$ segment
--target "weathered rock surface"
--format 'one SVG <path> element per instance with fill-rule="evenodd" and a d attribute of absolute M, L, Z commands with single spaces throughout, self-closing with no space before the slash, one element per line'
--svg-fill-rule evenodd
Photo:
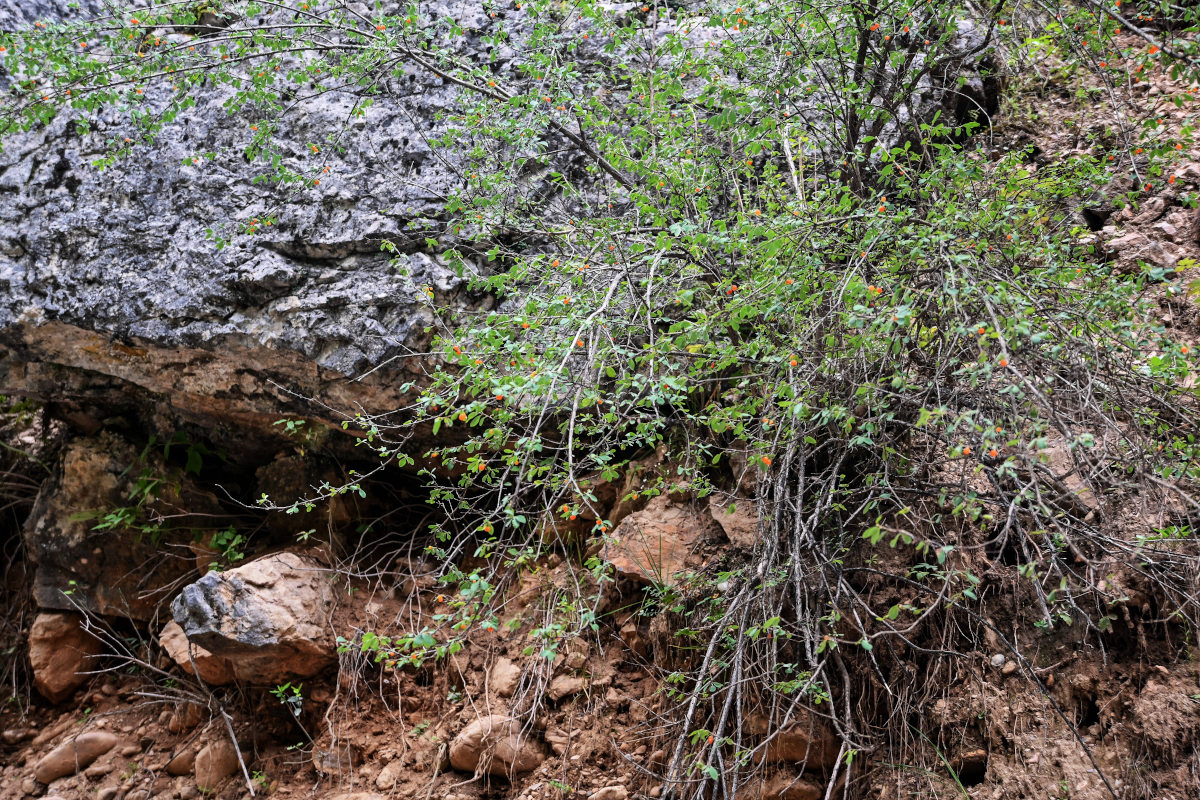
<path fill-rule="evenodd" d="M 547 696 L 556 701 L 583 691 L 587 686 L 587 680 L 581 677 L 572 675 L 559 675 L 552 679 L 547 689 Z"/>
<path fill-rule="evenodd" d="M 166 763 L 164 768 L 167 774 L 174 776 L 181 776 L 191 774 L 194 770 L 197 754 L 195 750 L 192 746 L 186 746 Z"/>
<path fill-rule="evenodd" d="M 489 689 L 498 696 L 506 698 L 513 696 L 519 684 L 522 672 L 519 666 L 507 658 L 501 657 L 492 666 L 489 677 Z"/>
<path fill-rule="evenodd" d="M 82 627 L 82 615 L 72 612 L 38 614 L 31 625 L 28 644 L 30 662 L 35 687 L 40 694 L 52 703 L 57 703 L 65 699 L 88 678 L 86 671 L 94 668 L 90 658 L 102 651 L 101 642 Z"/>
<path fill-rule="evenodd" d="M 668 495 L 661 495 L 652 499 L 643 510 L 631 514 L 619 524 L 602 550 L 602 557 L 611 562 L 618 573 L 643 581 L 670 584 L 675 575 L 694 563 L 693 556 L 701 544 L 720 536 L 721 530 L 707 511 L 698 510 L 687 501 L 677 502 Z"/>
<path fill-rule="evenodd" d="M 481 773 L 503 776 L 511 776 L 533 770 L 544 760 L 544 752 L 528 731 L 523 732 L 521 724 L 517 720 L 501 715 L 489 715 L 471 722 L 454 738 L 449 747 L 449 760 L 454 769 L 472 774 Z"/>
<path fill-rule="evenodd" d="M 406 770 L 404 762 L 398 759 L 392 761 L 385 765 L 376 777 L 375 783 L 377 788 L 384 791 L 388 791 L 395 787 L 400 780 Z"/>
<path fill-rule="evenodd" d="M 190 641 L 179 625 L 173 621 L 165 626 L 159 637 L 159 643 L 173 660 L 188 674 L 194 674 L 210 685 L 223 685 L 234 681 L 234 671 L 228 659 L 217 656 L 195 643 Z"/>
<path fill-rule="evenodd" d="M 592 793 L 588 796 L 588 800 L 625 800 L 628 796 L 628 791 L 626 787 L 622 785 L 613 785 L 604 787 Z"/>
<path fill-rule="evenodd" d="M 221 784 L 236 773 L 240 768 L 239 754 L 230 740 L 222 738 L 213 741 L 206 745 L 194 756 L 194 772 L 196 784 L 202 791 L 210 791 L 219 788 Z"/>
<path fill-rule="evenodd" d="M 757 505 L 749 498 L 739 498 L 735 500 L 717 501 L 714 497 L 709 504 L 709 510 L 712 517 L 725 533 L 730 542 L 735 546 L 746 549 L 752 549 L 758 541 L 757 527 L 758 523 Z"/>
<path fill-rule="evenodd" d="M 746 729 L 757 736 L 770 737 L 762 757 L 768 763 L 791 763 L 809 770 L 823 770 L 831 767 L 838 754 L 837 741 L 827 725 L 817 718 L 802 714 L 780 729 L 773 728 L 763 717 L 753 717 L 746 720 Z"/>
<path fill-rule="evenodd" d="M 313 675 L 336 660 L 336 641 L 327 620 L 334 600 L 327 572 L 319 562 L 296 553 L 287 552 L 270 555 L 227 572 L 212 572 L 183 589 L 172 605 L 175 620 L 189 640 L 228 663 L 236 680 L 259 684 L 276 684 L 288 679 Z"/>
<path fill-rule="evenodd" d="M 314 93 L 283 119 L 275 133 L 285 168 L 302 172 L 315 166 L 305 142 L 324 143 L 337 134 L 339 146 L 322 148 L 323 180 L 301 191 L 252 179 L 270 166 L 246 164 L 243 153 L 249 138 L 247 119 L 223 108 L 236 89 L 218 84 L 151 142 L 108 109 L 92 121 L 92 133 L 78 134 L 75 112 L 62 112 L 47 124 L 7 140 L 0 164 L 0 347 L 0 393 L 52 399 L 80 419 L 103 418 L 111 407 L 150 408 L 159 420 L 250 429 L 229 434 L 229 442 L 257 448 L 279 433 L 270 424 L 284 415 L 338 422 L 328 409 L 388 410 L 397 406 L 398 377 L 419 375 L 428 341 L 424 287 L 431 287 L 439 305 L 453 309 L 486 308 L 489 298 L 467 294 L 467 280 L 444 263 L 441 253 L 456 242 L 443 203 L 463 181 L 461 154 L 434 151 L 430 142 L 442 138 L 462 104 L 458 86 L 414 65 L 373 85 L 380 97 L 353 117 L 357 95 L 335 91 Z M 890 145 L 898 142 L 899 127 L 940 112 L 962 119 L 994 104 L 995 94 L 976 66 L 986 44 L 979 26 L 961 20 L 944 70 L 924 77 L 888 124 L 866 131 Z M 458 0 L 439 0 L 424 11 L 433 19 L 453 18 L 467 32 L 453 40 L 464 62 L 486 63 L 496 76 L 509 77 L 529 22 L 524 15 Z M 0 7 L 0 28 L 106 12 L 100 1 L 25 0 Z M 251 236 L 232 235 L 228 246 L 218 249 L 207 231 L 268 215 L 274 222 Z M 105 143 L 123 135 L 133 138 L 131 153 L 103 173 L 91 164 Z M 572 148 L 551 146 L 543 174 L 580 166 Z M 589 42 L 581 47 L 580 58 L 605 60 L 601 45 Z M 152 108 L 164 102 L 166 88 L 150 86 L 145 97 Z M 516 36 L 512 43 L 494 46 L 489 39 L 502 26 Z M 659 37 L 677 23 L 669 16 L 654 23 Z M 358 383 L 349 377 L 386 364 L 386 368 Z M 812 111 L 835 99 L 813 96 Z M 384 240 L 396 243 L 396 254 L 381 252 Z M 380 11 L 393 14 L 400 4 L 385 1 Z M 706 26 L 691 28 L 698 48 Z M 381 164 L 393 179 L 380 179 Z"/>
<path fill-rule="evenodd" d="M 34 769 L 34 778 L 43 784 L 47 784 L 59 778 L 74 774 L 88 766 L 115 746 L 119 740 L 115 734 L 105 731 L 92 731 L 83 733 L 59 745 L 37 763 Z"/>
<path fill-rule="evenodd" d="M 70 441 L 62 457 L 60 469 L 42 487 L 23 531 L 27 548 L 36 563 L 33 597 L 41 608 L 70 611 L 80 607 L 99 615 L 149 619 L 168 597 L 161 588 L 185 576 L 193 567 L 187 559 L 164 557 L 161 548 L 181 545 L 191 537 L 190 531 L 164 531 L 154 536 L 124 526 L 95 530 L 103 515 L 115 508 L 133 506 L 131 496 L 142 468 L 173 479 L 161 482 L 158 496 L 146 507 L 146 512 L 162 504 L 198 513 L 219 512 L 219 505 L 213 495 L 196 487 L 187 477 L 161 463 L 157 453 L 145 452 L 110 431 Z"/>
<path fill-rule="evenodd" d="M 748 793 L 748 797 L 764 800 L 821 800 L 825 795 L 825 785 L 813 779 L 784 774 L 779 774 L 762 781 L 760 785 L 756 787 L 757 793 L 753 790 Z"/>

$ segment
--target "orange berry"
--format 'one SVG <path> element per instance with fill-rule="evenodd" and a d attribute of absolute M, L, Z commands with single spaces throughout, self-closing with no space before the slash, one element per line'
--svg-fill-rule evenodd
<path fill-rule="evenodd" d="M 969 456 L 971 452 L 971 448 L 968 446 L 964 446 L 962 449 L 962 454 L 965 456 Z"/>
<path fill-rule="evenodd" d="M 999 365 L 1002 367 L 1007 367 L 1008 363 L 1007 359 L 1002 357 L 999 361 Z"/>
<path fill-rule="evenodd" d="M 996 448 L 991 448 L 988 453 L 990 457 L 994 458 L 998 456 L 998 452 Z"/>
<path fill-rule="evenodd" d="M 459 421 L 465 421 L 467 420 L 467 416 L 464 412 L 460 412 L 458 416 Z"/>
<path fill-rule="evenodd" d="M 478 466 L 478 471 L 484 471 L 486 468 L 486 464 L 482 463 L 481 462 Z"/>
<path fill-rule="evenodd" d="M 761 459 L 762 463 L 766 466 L 770 466 L 772 462 L 770 458 L 767 456 L 763 456 Z"/>

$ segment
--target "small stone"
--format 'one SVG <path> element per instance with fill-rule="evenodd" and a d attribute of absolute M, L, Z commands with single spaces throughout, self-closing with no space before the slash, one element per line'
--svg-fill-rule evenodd
<path fill-rule="evenodd" d="M 29 656 L 35 687 L 40 694 L 53 704 L 64 700 L 89 677 L 86 672 L 90 667 L 90 660 L 102 650 L 99 640 L 85 630 L 83 617 L 79 613 L 67 612 L 63 613 L 41 613 L 36 616 L 30 629 L 28 645 Z"/>
<path fill-rule="evenodd" d="M 604 787 L 589 795 L 587 800 L 625 800 L 628 796 L 628 791 L 624 785 L 612 785 Z"/>
<path fill-rule="evenodd" d="M 18 728 L 16 729 L 7 729 L 0 733 L 0 741 L 9 745 L 15 745 L 33 736 L 32 729 Z"/>
<path fill-rule="evenodd" d="M 990 658 L 990 665 L 994 668 L 998 669 L 1004 666 L 1006 658 L 1003 654 L 997 653 Z"/>
<path fill-rule="evenodd" d="M 1001 670 L 1002 675 L 1007 676 L 1011 675 L 1017 671 L 1018 667 L 1015 661 L 1007 661 Z"/>
<path fill-rule="evenodd" d="M 239 759 L 237 751 L 229 740 L 221 738 L 202 748 L 195 756 L 194 771 L 197 787 L 203 791 L 209 791 L 217 789 L 227 779 L 236 773 L 239 767 Z"/>
<path fill-rule="evenodd" d="M 24 796 L 29 797 L 35 797 L 37 790 L 37 782 L 32 778 L 25 778 L 21 784 L 21 790 Z"/>
<path fill-rule="evenodd" d="M 547 694 L 552 700 L 557 701 L 569 695 L 577 694 L 585 689 L 587 684 L 585 679 L 577 676 L 565 675 L 560 675 L 552 680 L 547 689 Z"/>
<path fill-rule="evenodd" d="M 129 745 L 121 749 L 120 754 L 124 757 L 130 757 L 138 755 L 142 752 L 142 748 L 138 745 Z"/>
<path fill-rule="evenodd" d="M 164 768 L 167 774 L 174 776 L 181 776 L 189 774 L 193 772 L 196 759 L 196 753 L 193 747 L 187 747 L 172 757 L 167 763 Z"/>
<path fill-rule="evenodd" d="M 489 678 L 489 688 L 499 697 L 512 697 L 518 687 L 521 676 L 521 668 L 507 658 L 500 657 L 493 666 Z"/>
<path fill-rule="evenodd" d="M 1177 234 L 1177 230 L 1175 226 L 1169 222 L 1163 221 L 1153 226 L 1154 229 L 1162 232 L 1166 236 L 1171 239 L 1174 239 Z"/>
<path fill-rule="evenodd" d="M 73 774 L 90 765 L 102 755 L 112 749 L 118 742 L 116 735 L 108 732 L 87 732 L 61 744 L 40 760 L 34 768 L 34 777 L 41 783 L 48 784 L 58 778 Z"/>
<path fill-rule="evenodd" d="M 569 746 L 570 740 L 569 735 L 558 729 L 548 729 L 544 735 L 545 740 L 555 754 L 560 756 L 564 754 Z"/>
<path fill-rule="evenodd" d="M 398 759 L 386 764 L 376 778 L 375 783 L 376 787 L 383 791 L 388 791 L 396 786 L 404 771 L 404 766 L 402 761 Z"/>
<path fill-rule="evenodd" d="M 1130 250 L 1140 250 L 1149 244 L 1148 238 L 1140 233 L 1128 233 L 1108 241 L 1105 244 L 1107 250 L 1111 253 L 1118 254 Z"/>
<path fill-rule="evenodd" d="M 530 738 L 529 732 L 523 730 L 519 721 L 503 715 L 490 715 L 476 720 L 465 727 L 452 741 L 449 748 L 449 760 L 454 769 L 470 773 L 485 772 L 489 774 L 510 776 L 534 770 L 545 757 L 540 746 Z"/>
<path fill-rule="evenodd" d="M 628 647 L 630 651 L 639 656 L 645 656 L 649 649 L 647 641 L 641 634 L 640 630 L 636 624 L 631 621 L 624 624 L 620 629 L 619 635 L 624 644 Z"/>
<path fill-rule="evenodd" d="M 603 558 L 612 563 L 616 572 L 642 583 L 671 584 L 676 575 L 688 567 L 690 560 L 704 541 L 721 538 L 723 531 L 707 511 L 702 512 L 685 503 L 672 502 L 671 496 L 663 494 L 653 498 L 643 510 L 632 513 L 623 520 L 606 540 L 601 552 Z"/>
<path fill-rule="evenodd" d="M 97 793 L 97 800 L 115 800 L 121 792 L 121 788 L 118 786 L 110 786 L 102 789 Z"/>

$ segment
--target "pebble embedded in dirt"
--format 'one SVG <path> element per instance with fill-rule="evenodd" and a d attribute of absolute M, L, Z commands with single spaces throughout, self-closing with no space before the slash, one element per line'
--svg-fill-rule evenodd
<path fill-rule="evenodd" d="M 400 780 L 405 769 L 403 761 L 397 759 L 385 765 L 376 778 L 375 783 L 378 789 L 385 791 L 389 790 L 395 787 Z"/>
<path fill-rule="evenodd" d="M 182 776 L 193 772 L 196 759 L 196 752 L 192 747 L 188 747 L 176 754 L 165 766 L 166 773 L 173 776 Z"/>
<path fill-rule="evenodd" d="M 539 744 L 531 739 L 529 732 L 525 731 L 517 720 L 501 715 L 489 715 L 471 722 L 452 741 L 449 748 L 450 764 L 457 770 L 470 773 L 483 772 L 494 775 L 512 775 L 532 771 L 543 761 L 544 755 Z"/>
<path fill-rule="evenodd" d="M 57 703 L 65 699 L 88 678 L 89 660 L 101 651 L 100 641 L 82 628 L 82 616 L 72 612 L 62 613 L 40 613 L 34 620 L 29 632 L 28 651 L 35 687 L 40 694 L 52 703 Z"/>
<path fill-rule="evenodd" d="M 35 767 L 34 776 L 40 783 L 48 784 L 57 779 L 75 773 L 91 764 L 99 757 L 113 748 L 118 742 L 117 736 L 108 732 L 99 731 L 83 733 L 73 739 L 61 744 L 40 760 Z"/>
<path fill-rule="evenodd" d="M 570 695 L 576 694 L 584 690 L 587 684 L 585 679 L 577 676 L 565 675 L 561 675 L 554 678 L 547 689 L 547 694 L 553 701 L 558 701 Z"/>
<path fill-rule="evenodd" d="M 197 786 L 202 790 L 216 789 L 227 779 L 236 773 L 239 767 L 238 753 L 232 743 L 226 739 L 219 739 L 203 747 L 195 756 L 194 771 Z"/>
<path fill-rule="evenodd" d="M 997 653 L 990 658 L 990 665 L 994 668 L 998 669 L 1004 666 L 1007 658 L 1002 654 Z"/>
<path fill-rule="evenodd" d="M 15 745 L 33 736 L 33 731 L 29 729 L 5 729 L 0 735 L 0 741 L 8 745 Z"/>
<path fill-rule="evenodd" d="M 489 678 L 489 686 L 494 693 L 501 697 L 512 697 L 518 687 L 521 675 L 521 668 L 508 658 L 500 657 L 493 666 Z"/>
<path fill-rule="evenodd" d="M 625 800 L 628 796 L 628 791 L 626 787 L 621 785 L 614 785 L 604 787 L 589 795 L 587 800 Z"/>

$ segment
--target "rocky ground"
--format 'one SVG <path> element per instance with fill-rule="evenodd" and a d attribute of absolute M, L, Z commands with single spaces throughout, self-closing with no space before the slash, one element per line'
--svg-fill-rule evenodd
<path fill-rule="evenodd" d="M 205 359 L 176 350 L 123 350 L 106 343 L 98 357 L 111 377 L 140 386 L 153 397 L 171 393 L 196 432 L 225 424 L 208 442 L 214 450 L 255 430 L 253 442 L 226 459 L 201 450 L 196 438 L 169 448 L 147 441 L 161 407 L 150 401 L 111 403 L 124 384 L 80 386 L 69 402 L 5 409 L 3 507 L 6 686 L 11 699 L 0 711 L 0 799 L 174 800 L 210 795 L 227 800 L 256 796 L 353 800 L 585 797 L 600 800 L 659 795 L 653 775 L 667 757 L 659 719 L 669 703 L 660 680 L 674 647 L 661 622 L 635 614 L 642 585 L 684 566 L 700 568 L 738 550 L 754 523 L 682 497 L 610 509 L 617 543 L 607 553 L 621 577 L 598 594 L 599 632 L 565 641 L 552 659 L 528 651 L 527 633 L 562 587 L 585 580 L 575 562 L 556 556 L 521 567 L 504 587 L 504 614 L 491 629 L 475 628 L 461 652 L 415 665 L 394 654 L 360 653 L 361 633 L 389 634 L 441 623 L 460 601 L 433 581 L 419 551 L 399 549 L 395 532 L 345 532 L 347 520 L 379 511 L 346 498 L 322 510 L 320 522 L 267 517 L 242 505 L 263 492 L 281 497 L 319 481 L 342 461 L 305 455 L 311 441 L 269 432 L 281 392 L 256 406 L 268 382 L 248 369 L 238 398 L 208 391 L 213 368 L 172 370 Z M 997 644 L 978 648 L 939 687 L 917 687 L 930 698 L 922 718 L 911 722 L 935 755 L 923 764 L 894 765 L 883 753 L 863 755 L 868 765 L 839 797 L 928 797 L 1185 800 L 1200 786 L 1200 673 L 1187 641 L 1159 615 L 1155 599 L 1130 586 L 1120 633 L 1105 651 L 1078 645 L 1078 632 L 1011 631 L 1011 619 L 990 620 L 1032 654 L 1037 683 Z M 1116 207 L 1126 178 L 1115 179 L 1109 196 L 1072 199 L 1083 233 L 1112 260 L 1114 281 L 1154 272 L 1146 290 L 1159 300 L 1160 320 L 1186 345 L 1200 341 L 1200 311 L 1190 288 L 1200 251 L 1200 215 L 1189 203 L 1200 189 L 1200 151 L 1185 132 L 1189 113 L 1166 100 L 1189 89 L 1156 72 L 1145 77 L 1126 109 L 1095 116 L 1079 98 L 1048 83 L 1021 85 L 989 135 L 996 149 L 1031 146 L 1030 171 L 1119 150 L 1121 124 L 1161 118 L 1157 135 L 1181 146 L 1174 170 L 1152 180 L 1135 207 Z M 778 733 L 745 797 L 797 800 L 821 798 L 834 751 L 830 730 L 813 718 Z M 34 379 L 51 388 L 78 337 L 74 331 L 40 332 L 36 346 L 60 359 Z M 1010 569 L 980 563 L 993 606 L 1021 602 Z M 136 525 L 105 535 L 80 510 L 137 505 Z M 181 514 L 222 520 L 200 537 L 160 523 Z M 322 384 L 318 372 L 287 360 L 261 370 Z M 11 347 L 10 366 L 28 386 L 32 369 Z M 255 533 L 241 543 L 222 534 L 231 519 Z M 147 496 L 142 475 L 165 476 L 166 487 Z M 351 407 L 361 397 L 347 384 L 336 402 Z M 402 534 L 416 529 L 416 516 L 391 525 Z M 238 363 L 245 354 L 231 351 L 218 368 Z"/>

